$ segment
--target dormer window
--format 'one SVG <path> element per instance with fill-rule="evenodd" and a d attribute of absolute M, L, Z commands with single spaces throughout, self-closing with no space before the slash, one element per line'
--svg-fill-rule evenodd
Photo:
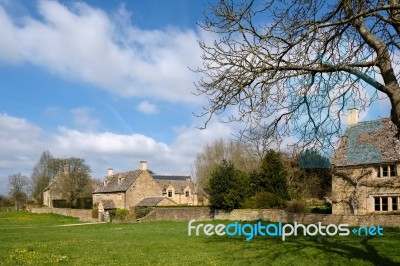
<path fill-rule="evenodd" d="M 168 197 L 172 197 L 172 190 L 168 190 Z"/>
<path fill-rule="evenodd" d="M 185 191 L 185 196 L 188 197 L 189 197 L 190 194 L 189 191 Z"/>
<path fill-rule="evenodd" d="M 392 177 L 397 176 L 396 165 L 382 165 L 378 167 L 377 172 L 377 176 L 378 178 L 385 177 Z"/>

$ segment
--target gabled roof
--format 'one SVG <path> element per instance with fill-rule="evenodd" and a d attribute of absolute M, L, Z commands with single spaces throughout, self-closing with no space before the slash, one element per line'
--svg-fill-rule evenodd
<path fill-rule="evenodd" d="M 47 185 L 43 191 L 47 191 L 51 189 L 51 188 L 55 186 L 56 183 L 60 182 L 60 181 L 64 176 L 64 174 L 62 173 L 57 173 L 50 181 L 48 185 Z"/>
<path fill-rule="evenodd" d="M 191 181 L 191 180 L 190 176 L 166 176 L 154 175 L 153 177 L 162 190 L 163 193 L 166 193 L 167 188 L 171 185 L 174 189 L 176 194 L 183 194 L 186 187 L 189 187 L 194 193 L 194 185 Z"/>
<path fill-rule="evenodd" d="M 191 177 L 189 176 L 185 176 L 169 175 L 153 175 L 153 178 L 156 180 L 167 180 L 172 181 L 170 180 L 182 181 L 186 181 L 187 179 L 191 179 Z"/>
<path fill-rule="evenodd" d="M 93 193 L 103 193 L 120 192 L 124 192 L 133 184 L 143 171 L 141 170 L 136 170 L 128 172 L 115 174 L 105 177 L 106 185 L 103 184 L 98 187 Z M 123 181 L 119 182 L 120 178 Z"/>
<path fill-rule="evenodd" d="M 174 204 L 178 204 L 177 203 L 170 199 L 165 197 L 149 197 L 144 199 L 137 204 L 137 206 L 142 207 L 150 207 L 157 206 L 161 201 L 165 200 L 169 201 Z"/>
<path fill-rule="evenodd" d="M 109 209 L 116 209 L 116 206 L 113 200 L 109 199 L 107 200 L 101 200 L 100 202 L 102 205 L 104 209 L 104 210 Z"/>
<path fill-rule="evenodd" d="M 350 126 L 346 129 L 345 133 L 341 138 L 339 146 L 335 153 L 333 161 L 333 166 L 344 166 L 370 164 L 388 163 L 400 161 L 400 142 L 397 136 L 397 128 L 391 121 L 389 117 L 377 120 L 362 122 Z"/>

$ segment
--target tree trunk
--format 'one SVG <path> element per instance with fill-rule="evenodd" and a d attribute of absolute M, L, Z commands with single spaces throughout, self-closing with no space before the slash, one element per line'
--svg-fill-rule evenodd
<path fill-rule="evenodd" d="M 391 103 L 392 107 L 391 112 L 391 119 L 393 123 L 397 126 L 399 134 L 400 134 L 400 93 L 397 89 L 393 94 L 389 96 Z"/>

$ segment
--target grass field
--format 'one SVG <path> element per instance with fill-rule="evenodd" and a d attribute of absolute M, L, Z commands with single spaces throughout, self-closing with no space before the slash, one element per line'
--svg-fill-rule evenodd
<path fill-rule="evenodd" d="M 80 223 L 77 219 L 50 214 L 33 214 L 26 212 L 0 212 L 0 265 L 160 265 L 400 265 L 400 229 L 385 228 L 383 237 L 358 237 L 354 236 L 340 237 L 290 237 L 284 242 L 278 238 L 257 237 L 250 241 L 246 241 L 244 237 L 214 236 L 187 236 L 187 222 L 153 222 L 130 224 L 102 224 L 71 226 L 56 226 L 61 225 Z"/>

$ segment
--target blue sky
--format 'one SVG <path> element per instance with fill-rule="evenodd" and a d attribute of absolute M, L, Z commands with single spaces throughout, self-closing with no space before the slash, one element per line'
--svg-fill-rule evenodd
<path fill-rule="evenodd" d="M 203 12 L 212 1 L 189 0 L 147 1 L 44 1 L 30 1 L 0 0 L 0 136 L 0 195 L 8 192 L 8 175 L 19 172 L 30 176 L 33 167 L 44 150 L 48 150 L 56 157 L 82 157 L 91 167 L 93 177 L 101 178 L 105 175 L 108 167 L 113 167 L 115 172 L 137 169 L 140 160 L 148 160 L 150 169 L 159 174 L 193 174 L 194 157 L 208 143 L 217 139 L 231 137 L 237 125 L 219 123 L 212 120 L 205 131 L 195 128 L 203 125 L 204 119 L 194 117 L 206 103 L 204 98 L 194 96 L 194 83 L 199 77 L 188 69 L 201 65 L 201 51 L 196 41 L 212 42 L 216 36 L 201 30 L 196 23 L 203 19 Z M 388 108 L 381 103 L 373 107 L 373 111 L 361 116 L 370 119 L 387 114 Z"/>
<path fill-rule="evenodd" d="M 116 172 L 137 169 L 140 160 L 148 160 L 150 169 L 161 174 L 192 174 L 194 158 L 204 145 L 220 137 L 229 138 L 232 132 L 231 126 L 212 122 L 206 131 L 197 129 L 204 121 L 193 116 L 193 112 L 199 112 L 205 100 L 193 95 L 196 75 L 187 68 L 201 65 L 200 56 L 201 52 L 196 40 L 212 39 L 212 35 L 200 31 L 196 23 L 202 20 L 202 13 L 209 1 L 79 1 L 16 1 L 0 0 L 0 31 L 2 35 L 0 42 L 0 125 L 2 129 L 0 144 L 0 193 L 7 193 L 8 175 L 18 172 L 30 176 L 33 167 L 44 150 L 48 150 L 56 157 L 66 157 L 75 156 L 84 158 L 91 167 L 93 176 L 101 178 L 105 175 L 108 167 L 113 167 Z"/>

